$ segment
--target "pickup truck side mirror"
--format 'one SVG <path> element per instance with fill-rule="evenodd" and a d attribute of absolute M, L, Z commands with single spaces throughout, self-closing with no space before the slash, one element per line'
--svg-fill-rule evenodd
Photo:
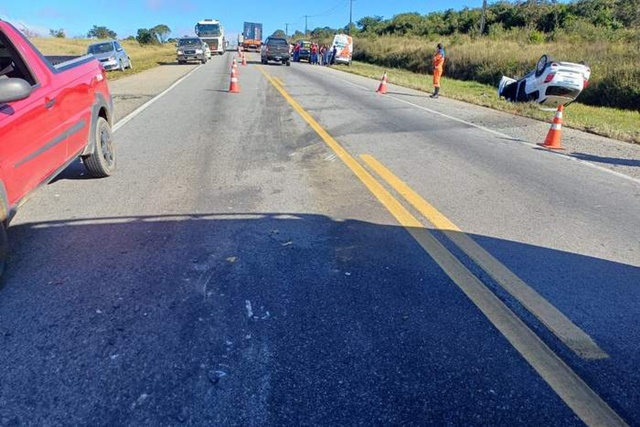
<path fill-rule="evenodd" d="M 25 80 L 18 78 L 0 78 L 0 104 L 20 100 L 28 97 L 32 91 L 32 86 Z"/>

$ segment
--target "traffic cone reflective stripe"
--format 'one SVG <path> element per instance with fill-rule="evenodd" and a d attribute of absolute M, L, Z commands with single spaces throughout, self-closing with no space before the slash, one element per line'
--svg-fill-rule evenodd
<path fill-rule="evenodd" d="M 233 67 L 231 71 L 231 72 L 229 93 L 239 93 L 240 91 L 236 71 Z"/>
<path fill-rule="evenodd" d="M 242 61 L 241 65 L 246 66 L 247 64 L 246 57 L 243 53 L 242 56 Z"/>
<path fill-rule="evenodd" d="M 551 126 L 545 139 L 544 143 L 537 144 L 548 149 L 559 150 L 565 150 L 561 143 L 562 118 L 564 106 L 560 105 L 557 110 L 553 120 Z"/>
<path fill-rule="evenodd" d="M 387 92 L 387 74 L 385 71 L 384 73 L 379 86 L 376 92 L 382 94 L 386 94 Z"/>

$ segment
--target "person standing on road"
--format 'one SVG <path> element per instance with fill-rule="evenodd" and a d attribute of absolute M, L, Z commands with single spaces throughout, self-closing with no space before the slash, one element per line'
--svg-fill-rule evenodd
<path fill-rule="evenodd" d="M 440 89 L 440 79 L 442 75 L 443 71 L 443 66 L 445 59 L 445 51 L 442 44 L 438 43 L 434 54 L 432 59 L 433 73 L 433 79 L 434 93 L 429 97 L 434 98 L 438 98 Z"/>

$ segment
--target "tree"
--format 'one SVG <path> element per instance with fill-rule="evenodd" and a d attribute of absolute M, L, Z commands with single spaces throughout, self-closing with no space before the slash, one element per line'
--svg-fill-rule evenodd
<path fill-rule="evenodd" d="M 160 43 L 165 43 L 171 33 L 171 29 L 166 25 L 162 24 L 159 24 L 149 30 L 153 33 Z"/>
<path fill-rule="evenodd" d="M 280 29 L 277 29 L 272 35 L 272 37 L 285 38 L 287 37 L 284 31 Z"/>
<path fill-rule="evenodd" d="M 60 29 L 56 30 L 50 29 L 49 33 L 52 37 L 61 38 L 66 38 L 66 35 L 64 29 Z"/>
<path fill-rule="evenodd" d="M 87 36 L 90 38 L 107 39 L 115 39 L 118 35 L 113 31 L 104 26 L 98 26 L 94 25 L 92 29 L 88 32 Z"/>
<path fill-rule="evenodd" d="M 355 24 L 359 27 L 363 33 L 370 33 L 372 34 L 377 32 L 382 27 L 383 17 L 377 15 L 372 17 L 368 16 L 361 19 Z"/>
<path fill-rule="evenodd" d="M 156 44 L 158 42 L 156 38 L 152 32 L 148 29 L 138 29 L 137 32 L 136 40 L 142 45 Z"/>

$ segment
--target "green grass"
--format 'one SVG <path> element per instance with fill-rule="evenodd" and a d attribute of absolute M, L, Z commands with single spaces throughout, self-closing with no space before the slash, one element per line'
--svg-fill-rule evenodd
<path fill-rule="evenodd" d="M 559 32 L 542 36 L 542 41 L 530 41 L 530 31 L 523 29 L 493 33 L 486 37 L 474 38 L 464 35 L 456 35 L 438 38 L 399 37 L 395 36 L 359 37 L 354 40 L 354 59 L 360 61 L 385 67 L 402 69 L 425 74 L 430 68 L 430 58 L 437 42 L 444 43 L 446 50 L 445 76 L 461 80 L 471 80 L 491 85 L 497 85 L 502 75 L 517 78 L 532 70 L 539 57 L 545 53 L 558 60 L 573 62 L 585 62 L 592 69 L 589 85 L 577 99 L 582 104 L 640 111 L 640 31 L 622 30 L 608 33 L 592 26 L 585 26 L 579 36 L 573 33 Z M 596 32 L 589 36 L 589 30 Z M 585 39 L 580 37 L 590 37 L 594 39 Z"/>
<path fill-rule="evenodd" d="M 640 112 L 603 107 L 588 106 L 583 104 L 573 103 L 568 108 L 562 120 L 565 126 L 620 140 L 640 144 Z M 522 116 L 549 122 L 549 112 L 541 110 L 536 103 L 510 103 L 497 97 L 497 87 L 477 82 L 459 80 L 443 77 L 441 83 L 441 94 L 446 97 L 463 101 Z M 389 83 L 426 92 L 432 91 L 432 79 L 431 75 L 416 73 L 401 69 L 391 69 L 359 62 L 353 62 L 351 67 L 336 66 L 340 70 L 376 79 L 380 79 L 383 73 L 387 70 Z"/>
<path fill-rule="evenodd" d="M 164 63 L 171 63 L 176 61 L 175 47 L 172 43 L 159 46 L 142 46 L 136 41 L 122 41 L 121 43 L 130 57 L 134 67 L 133 71 L 128 69 L 123 72 L 117 71 L 110 71 L 108 74 L 108 80 L 115 80 L 136 73 L 155 67 Z M 85 54 L 89 45 L 98 41 L 93 39 L 70 39 L 48 38 L 35 38 L 31 40 L 36 47 L 45 55 L 81 55 Z"/>

